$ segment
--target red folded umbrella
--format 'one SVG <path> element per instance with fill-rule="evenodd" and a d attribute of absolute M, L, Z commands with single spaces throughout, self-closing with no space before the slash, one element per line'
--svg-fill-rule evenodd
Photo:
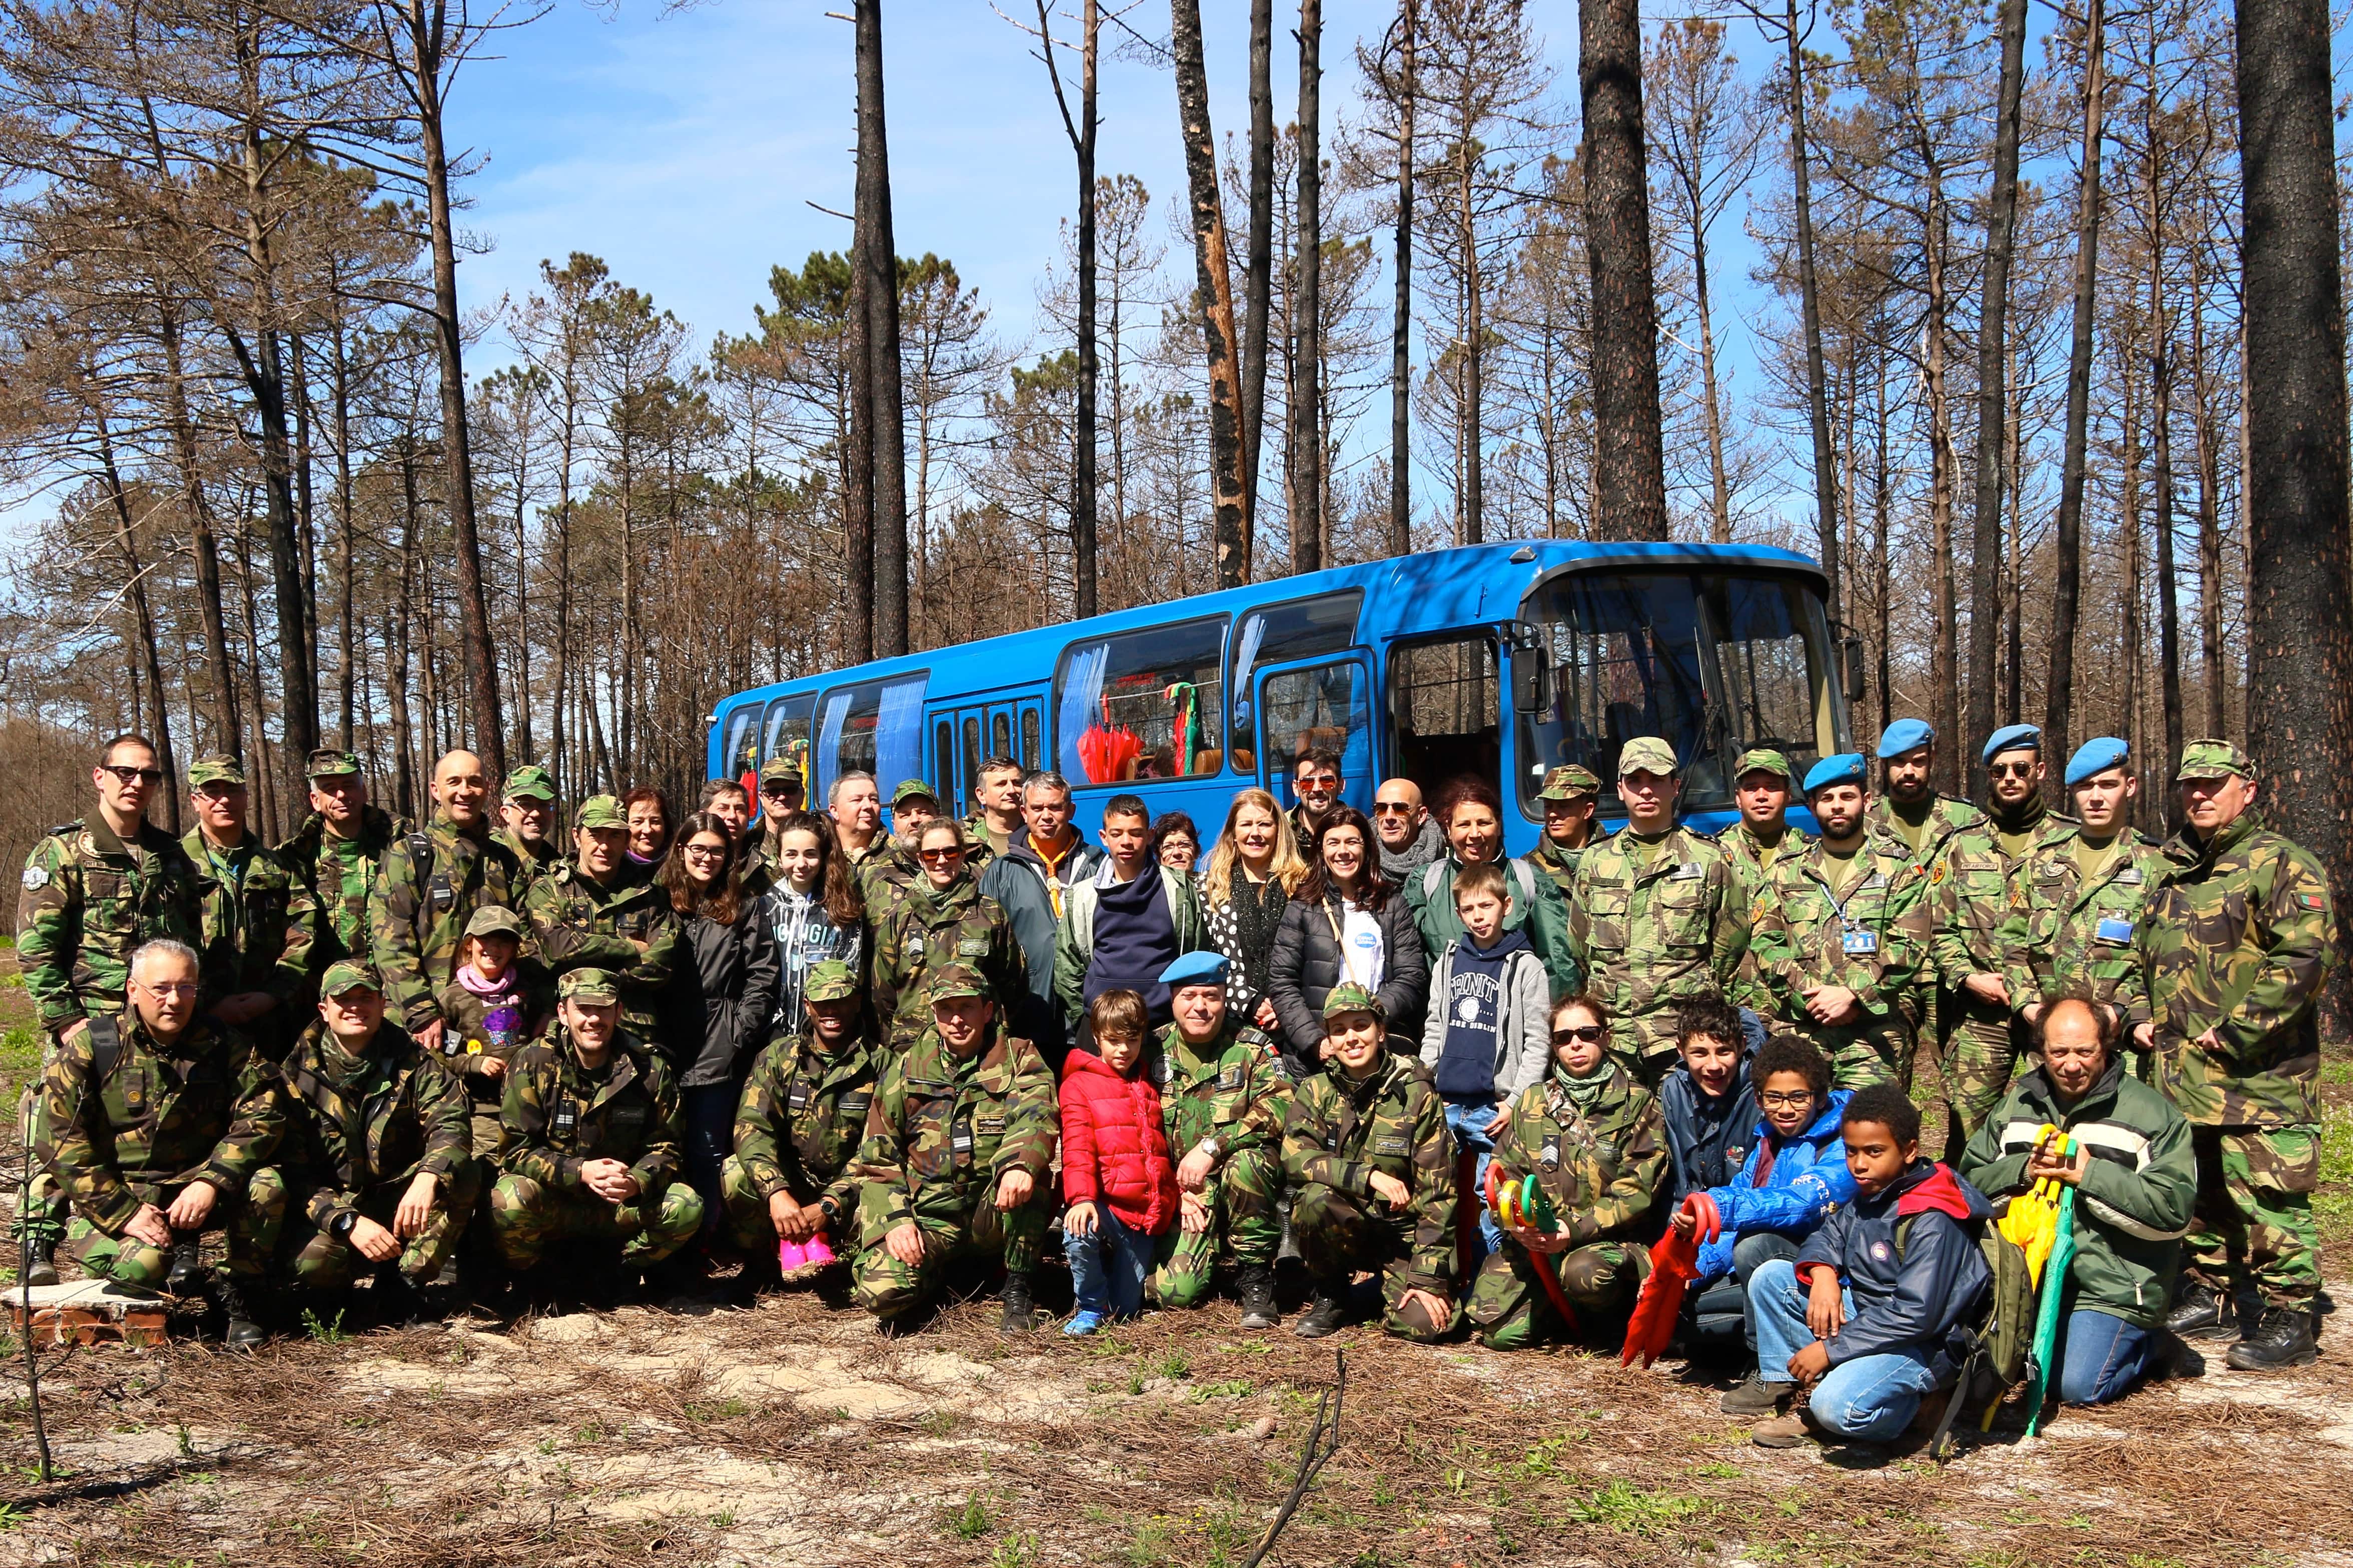
<path fill-rule="evenodd" d="M 1646 1370 L 1670 1344 L 1686 1286 L 1697 1277 L 1696 1257 L 1699 1247 L 1716 1238 L 1722 1230 L 1721 1212 L 1704 1191 L 1689 1194 L 1683 1206 L 1697 1222 L 1687 1234 L 1671 1226 L 1651 1250 L 1651 1268 L 1629 1321 L 1621 1364 L 1630 1364 L 1639 1357 Z"/>

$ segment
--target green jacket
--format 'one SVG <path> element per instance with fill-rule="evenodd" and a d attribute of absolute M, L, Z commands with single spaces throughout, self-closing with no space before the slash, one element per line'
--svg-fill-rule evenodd
<path fill-rule="evenodd" d="M 745 1082 L 733 1124 L 734 1156 L 764 1202 L 783 1190 L 803 1205 L 830 1197 L 845 1218 L 854 1210 L 858 1188 L 849 1166 L 866 1131 L 886 1052 L 871 1039 L 857 1035 L 838 1050 L 820 1053 L 805 1033 L 774 1041 L 761 1051 Z"/>
<path fill-rule="evenodd" d="M 370 956 L 368 899 L 381 860 L 394 841 L 412 831 L 407 822 L 372 805 L 363 806 L 360 834 L 348 840 L 328 835 L 322 817 L 313 812 L 276 850 L 310 889 L 319 912 L 317 934 L 311 955 L 312 973 L 319 974 L 331 963 L 353 955 L 366 963 Z"/>
<path fill-rule="evenodd" d="M 1164 1131 L 1172 1160 L 1179 1163 L 1206 1139 L 1216 1138 L 1220 1166 L 1236 1153 L 1261 1148 L 1278 1152 L 1293 1088 L 1281 1068 L 1278 1048 L 1270 1036 L 1253 1026 L 1238 1026 L 1229 1014 L 1218 1038 L 1199 1048 L 1186 1042 L 1176 1024 L 1168 1025 L 1158 1037 L 1155 1060 L 1145 1068 L 1159 1090 Z"/>
<path fill-rule="evenodd" d="M 676 1084 L 661 1058 L 625 1032 L 617 1032 L 604 1065 L 593 1073 L 582 1064 L 562 1023 L 519 1054 L 509 1073 L 501 1113 L 503 1137 L 498 1163 L 504 1172 L 557 1190 L 582 1190 L 580 1168 L 590 1158 L 627 1162 L 640 1185 L 639 1205 L 653 1204 L 682 1170 L 682 1132 Z"/>
<path fill-rule="evenodd" d="M 1085 1012 L 1084 984 L 1094 949 L 1094 922 L 1100 890 L 1097 879 L 1107 875 L 1111 861 L 1105 857 L 1092 875 L 1082 877 L 1065 889 L 1058 924 L 1053 993 L 1071 1038 L 1075 1038 Z M 1198 887 L 1193 877 L 1163 876 L 1162 884 L 1175 935 L 1175 948 L 1179 954 L 1210 945 Z"/>
<path fill-rule="evenodd" d="M 887 1044 L 896 1047 L 931 1026 L 932 1015 L 923 993 L 925 977 L 938 965 L 954 962 L 975 969 L 992 985 L 999 1009 L 1011 1008 L 1029 995 L 1025 958 L 1006 912 L 995 899 L 980 893 L 974 877 L 966 873 L 944 890 L 933 889 L 927 879 L 906 889 L 875 925 L 869 995 Z"/>
<path fill-rule="evenodd" d="M 509 851 L 522 868 L 527 879 L 534 879 L 552 869 L 565 858 L 559 845 L 553 838 L 543 838 L 534 842 L 525 841 L 509 828 L 501 827 L 492 832 L 491 838 Z"/>
<path fill-rule="evenodd" d="M 602 968 L 617 976 L 623 1026 L 642 1040 L 651 1039 L 659 998 L 670 979 L 681 931 L 667 889 L 652 882 L 618 875 L 609 887 L 600 885 L 571 859 L 565 859 L 531 883 L 520 911 L 531 930 L 533 951 L 558 978 L 573 968 Z"/>
<path fill-rule="evenodd" d="M 1504 862 L 1508 897 L 1504 930 L 1526 929 L 1530 944 L 1546 971 L 1555 997 L 1569 995 L 1582 988 L 1584 971 L 1571 950 L 1567 905 L 1555 871 L 1530 856 Z M 1454 906 L 1453 886 L 1461 863 L 1451 851 L 1413 874 L 1404 885 L 1405 896 L 1432 964 L 1451 943 L 1467 934 Z M 1579 852 L 1579 861 L 1598 846 L 1599 840 Z"/>
<path fill-rule="evenodd" d="M 485 1071 L 483 1064 L 492 1059 L 510 1065 L 525 1046 L 545 1034 L 556 1022 L 554 977 L 541 962 L 526 955 L 518 955 L 513 968 L 515 993 L 511 1005 L 514 1016 L 503 1029 L 494 1028 L 485 999 L 455 982 L 442 988 L 437 999 L 446 1026 L 441 1045 L 442 1065 L 460 1075 L 474 1102 L 496 1107 L 503 1099 L 502 1078 Z M 478 1150 L 486 1158 L 496 1151 Z"/>
<path fill-rule="evenodd" d="M 1733 860 L 1718 843 L 1679 825 L 1657 840 L 1647 841 L 1623 829 L 1585 850 L 1569 899 L 1569 951 L 1588 976 L 1587 986 L 1609 1009 L 1617 1048 L 1636 1058 L 1673 1050 L 1673 1013 L 1682 1002 L 1705 992 L 1736 996 L 1749 941 L 1750 914 Z"/>
<path fill-rule="evenodd" d="M 1767 883 L 1755 894 L 1751 915 L 1750 969 L 1757 996 L 1773 1016 L 1793 1024 L 1808 1021 L 1804 995 L 1819 986 L 1839 986 L 1854 992 L 1866 1018 L 1862 1029 L 1894 1025 L 1907 1032 L 1917 1030 L 1924 1013 L 1919 984 L 1932 973 L 1930 945 L 1934 928 L 1926 879 L 1916 875 L 1907 847 L 1884 831 L 1868 826 L 1858 855 L 1864 862 L 1841 907 L 1824 874 L 1831 857 L 1820 840 L 1811 840 L 1799 856 L 1777 860 Z"/>
<path fill-rule="evenodd" d="M 107 1235 L 119 1237 L 142 1203 L 168 1204 L 164 1192 L 200 1178 L 233 1200 L 279 1149 L 289 1118 L 281 1078 L 245 1034 L 200 1016 L 169 1047 L 155 1041 L 132 1011 L 92 1018 L 90 1030 L 58 1047 L 42 1078 L 46 1135 L 35 1152 L 79 1215 Z M 101 1073 L 100 1054 L 111 1058 Z"/>
<path fill-rule="evenodd" d="M 395 1023 L 384 1021 L 364 1058 L 349 1056 L 322 1021 L 316 1018 L 297 1043 L 284 1068 L 293 1110 L 277 1161 L 310 1223 L 322 1229 L 357 1206 L 368 1190 L 430 1173 L 444 1192 L 472 1154 L 470 1106 L 463 1085 Z"/>
<path fill-rule="evenodd" d="M 2005 975 L 2014 1012 L 2054 998 L 2073 985 L 2086 985 L 2098 1000 L 2116 1005 L 2133 1024 L 2147 1019 L 2147 1005 L 2136 940 L 2150 893 L 2168 867 L 2158 846 L 2130 828 L 2121 834 L 2124 847 L 2102 876 L 2086 884 L 2080 876 L 2075 853 L 2082 833 L 2079 824 L 2054 819 L 2012 879 L 2012 900 L 2001 942 L 2007 963 Z"/>
<path fill-rule="evenodd" d="M 368 904 L 373 962 L 383 984 L 389 1016 L 415 1034 L 440 1018 L 438 992 L 452 982 L 460 961 L 463 930 L 476 909 L 496 904 L 519 912 L 527 875 L 510 851 L 491 840 L 487 832 L 462 832 L 438 811 L 427 827 L 394 839 L 379 861 Z"/>
<path fill-rule="evenodd" d="M 885 1067 L 851 1173 L 858 1186 L 861 1246 L 876 1246 L 892 1229 L 909 1219 L 936 1236 L 961 1233 L 978 1205 L 989 1201 L 1003 1173 L 1018 1168 L 1029 1173 L 1039 1194 L 1047 1186 L 1060 1131 L 1056 1081 L 1034 1046 L 993 1026 L 979 1052 L 960 1059 L 944 1047 L 935 1027 L 927 1029 Z"/>
<path fill-rule="evenodd" d="M 2069 1272 L 2076 1289 L 2075 1306 L 2098 1308 L 2147 1329 L 2158 1323 L 2169 1309 L 2182 1237 L 2189 1228 L 2198 1184 L 2189 1126 L 2171 1102 L 2112 1062 L 2106 1073 L 2073 1106 L 2063 1108 L 2040 1065 L 2013 1082 L 2000 1107 L 1971 1139 L 1958 1164 L 1959 1173 L 1996 1201 L 2026 1191 L 2026 1164 L 2042 1125 L 2054 1125 L 2080 1141 L 2091 1155 L 2077 1191 L 2074 1229 L 2076 1253 Z"/>
<path fill-rule="evenodd" d="M 2316 1003 L 2340 956 L 2328 879 L 2314 857 L 2248 813 L 2201 844 L 2185 829 L 2163 846 L 2168 867 L 2152 891 L 2136 942 L 2143 968 L 2158 1058 L 2157 1082 L 2193 1124 L 2270 1127 L 2316 1123 L 2319 1044 Z M 2221 1044 L 2211 1048 L 2197 1043 L 2210 1030 L 2218 1031 Z"/>
<path fill-rule="evenodd" d="M 177 841 L 162 828 L 144 822 L 132 844 L 123 844 L 100 816 L 55 827 L 33 847 L 22 874 L 17 925 L 17 953 L 26 989 L 52 1039 L 85 1017 L 120 1013 L 127 1005 L 128 958 L 143 942 L 174 938 L 196 948 L 200 943 L 200 876 Z"/>
<path fill-rule="evenodd" d="M 1605 1066 L 1609 1080 L 1591 1108 L 1580 1112 L 1556 1080 L 1556 1068 L 1522 1091 L 1510 1105 L 1506 1123 L 1495 1138 L 1494 1163 L 1503 1169 L 1502 1180 L 1521 1181 L 1535 1173 L 1573 1247 L 1606 1240 L 1646 1241 L 1653 1206 L 1667 1174 L 1669 1155 L 1659 1101 L 1618 1063 Z"/>
<path fill-rule="evenodd" d="M 1352 1081 L 1335 1066 L 1304 1079 L 1294 1089 L 1284 1124 L 1282 1160 L 1285 1177 L 1293 1189 L 1313 1182 L 1350 1195 L 1372 1212 L 1411 1222 L 1413 1236 L 1405 1285 L 1448 1296 L 1454 1261 L 1452 1218 L 1456 1200 L 1452 1148 L 1441 1100 L 1426 1068 L 1411 1058 L 1386 1053 L 1365 1080 Z M 1369 1178 L 1378 1172 L 1406 1184 L 1410 1195 L 1402 1212 L 1374 1196 Z"/>
<path fill-rule="evenodd" d="M 319 908 L 308 883 L 291 860 L 262 846 L 251 834 L 237 851 L 214 851 L 197 828 L 183 837 L 182 848 L 200 875 L 201 954 L 209 996 L 258 991 L 275 997 L 280 1007 L 264 1020 L 281 1043 L 304 1026 L 299 1014 L 307 1008 L 321 923 Z"/>
<path fill-rule="evenodd" d="M 1736 819 L 1714 835 L 1715 841 L 1727 853 L 1740 877 L 1744 898 L 1752 903 L 1776 867 L 1802 854 L 1816 839 L 1793 823 L 1785 824 L 1782 837 L 1770 852 L 1766 850 L 1742 819 Z"/>

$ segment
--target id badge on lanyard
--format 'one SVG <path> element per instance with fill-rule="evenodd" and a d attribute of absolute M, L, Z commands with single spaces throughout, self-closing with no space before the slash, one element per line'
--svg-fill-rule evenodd
<path fill-rule="evenodd" d="M 1876 933 L 1866 928 L 1849 922 L 1842 932 L 1842 950 L 1848 956 L 1869 956 L 1876 953 L 1878 945 Z"/>
<path fill-rule="evenodd" d="M 2103 918 L 2098 921 L 2095 930 L 2095 940 L 2098 943 L 2116 945 L 2129 945 L 2134 938 L 2135 921 L 2119 917 L 2111 916 Z"/>

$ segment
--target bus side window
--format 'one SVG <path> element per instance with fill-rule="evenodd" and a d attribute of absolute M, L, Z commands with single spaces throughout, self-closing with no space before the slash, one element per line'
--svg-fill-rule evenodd
<path fill-rule="evenodd" d="M 1231 730 L 1232 765 L 1245 773 L 1255 770 L 1255 719 L 1250 709 L 1257 668 L 1340 651 L 1352 644 L 1363 596 L 1362 590 L 1353 588 L 1253 611 L 1242 618 L 1235 639 L 1232 679 L 1235 696 Z"/>
<path fill-rule="evenodd" d="M 1021 711 L 1021 748 L 1019 759 L 1026 770 L 1036 771 L 1040 765 L 1039 752 L 1040 730 L 1039 710 L 1034 707 L 1024 707 Z"/>
<path fill-rule="evenodd" d="M 1220 771 L 1224 761 L 1216 742 L 1224 722 L 1221 674 L 1227 620 L 1220 616 L 1145 629 L 1070 646 L 1063 656 L 1055 684 L 1057 768 L 1075 785 L 1195 776 Z"/>
<path fill-rule="evenodd" d="M 1501 748 L 1500 682 L 1496 644 L 1486 633 L 1472 634 L 1395 647 L 1388 658 L 1388 703 L 1394 738 L 1394 773 L 1412 779 L 1430 800 L 1452 779 L 1470 773 L 1500 786 Z"/>

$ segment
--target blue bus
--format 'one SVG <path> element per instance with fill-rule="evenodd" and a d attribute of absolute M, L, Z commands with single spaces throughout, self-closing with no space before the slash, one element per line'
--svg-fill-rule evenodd
<path fill-rule="evenodd" d="M 1553 765 L 1580 762 L 1603 780 L 1602 816 L 1623 818 L 1614 790 L 1617 753 L 1628 739 L 1651 733 L 1671 739 L 1683 763 L 1685 819 L 1705 829 L 1732 819 L 1733 767 L 1744 749 L 1766 744 L 1786 751 L 1800 775 L 1820 756 L 1850 749 L 1846 706 L 1861 672 L 1858 644 L 1834 642 L 1821 570 L 1805 556 L 1769 547 L 1527 542 L 1440 550 L 1258 584 L 763 686 L 728 697 L 710 717 L 710 776 L 746 779 L 777 755 L 801 758 L 812 804 L 848 771 L 872 773 L 884 791 L 919 775 L 963 816 L 985 759 L 999 754 L 1071 781 L 1079 826 L 1092 835 L 1110 795 L 1133 792 L 1155 813 L 1183 809 L 1213 839 L 1237 788 L 1256 783 L 1289 805 L 1294 760 L 1316 747 L 1342 754 L 1345 798 L 1367 813 L 1379 779 L 1409 776 L 1429 798 L 1462 773 L 1482 774 L 1501 792 L 1511 852 L 1533 849 L 1541 827 L 1540 780 Z"/>

